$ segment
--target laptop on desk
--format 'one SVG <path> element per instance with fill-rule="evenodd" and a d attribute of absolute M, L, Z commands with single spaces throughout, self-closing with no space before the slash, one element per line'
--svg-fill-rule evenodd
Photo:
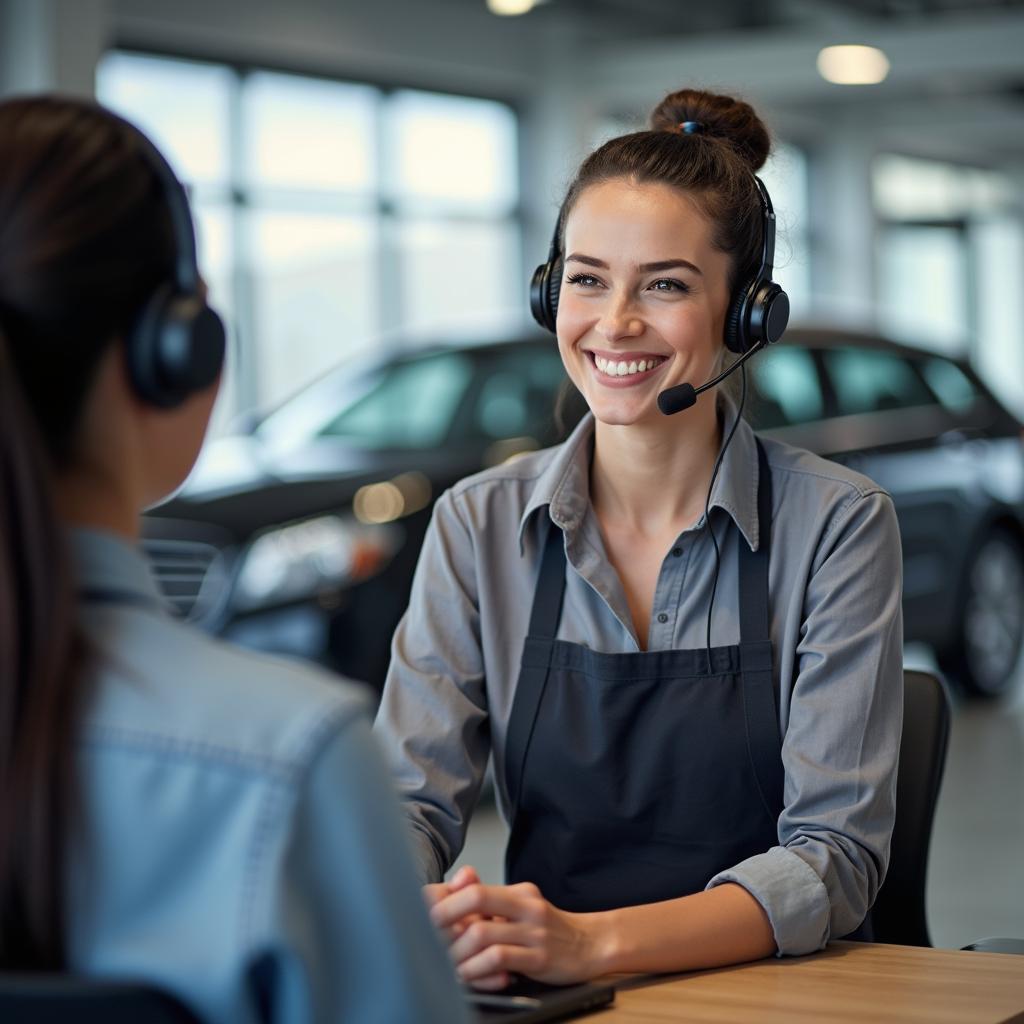
<path fill-rule="evenodd" d="M 552 986 L 523 978 L 497 993 L 481 992 L 465 989 L 466 998 L 473 1010 L 477 1024 L 541 1024 L 579 1017 L 611 1005 L 614 1000 L 614 986 L 606 983 L 589 983 L 565 986 Z"/>

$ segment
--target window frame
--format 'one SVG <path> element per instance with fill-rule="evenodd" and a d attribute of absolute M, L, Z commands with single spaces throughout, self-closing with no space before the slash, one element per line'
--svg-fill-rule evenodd
<path fill-rule="evenodd" d="M 304 190 L 270 189 L 265 191 L 247 182 L 244 174 L 245 132 L 242 96 L 246 79 L 257 74 L 283 74 L 326 83 L 372 87 L 380 94 L 372 144 L 379 162 L 386 155 L 384 123 L 388 99 L 397 93 L 410 91 L 499 103 L 509 108 L 514 118 L 517 165 L 513 172 L 516 185 L 514 200 L 503 215 L 486 215 L 453 208 L 440 201 L 429 209 L 430 220 L 510 227 L 517 243 L 511 261 L 516 268 L 522 265 L 528 218 L 523 196 L 522 159 L 525 144 L 522 100 L 499 90 L 475 89 L 472 93 L 416 78 L 404 79 L 359 73 L 348 75 L 343 70 L 273 61 L 254 61 L 206 48 L 179 49 L 155 46 L 128 36 L 117 36 L 105 48 L 102 58 L 112 54 L 218 66 L 229 71 L 227 163 L 228 181 L 225 185 L 183 183 L 192 201 L 222 203 L 227 211 L 232 258 L 229 283 L 235 335 L 247 339 L 253 357 L 235 362 L 232 418 L 268 406 L 261 394 L 261 354 L 256 348 L 254 285 L 244 260 L 237 257 L 248 250 L 248 215 L 259 210 L 285 214 L 319 212 L 366 214 L 376 226 L 374 253 L 377 284 L 372 312 L 376 324 L 372 340 L 381 340 L 381 355 L 401 352 L 397 339 L 403 326 L 401 288 L 387 288 L 383 282 L 401 280 L 402 260 L 398 244 L 401 224 L 413 224 L 427 216 L 426 210 L 402 210 L 402 203 L 388 195 L 384 175 L 376 174 L 368 201 L 338 191 L 324 190 L 311 199 Z"/>

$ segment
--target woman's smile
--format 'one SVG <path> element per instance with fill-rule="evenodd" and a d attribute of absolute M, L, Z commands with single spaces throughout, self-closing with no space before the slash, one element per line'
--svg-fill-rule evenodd
<path fill-rule="evenodd" d="M 613 426 L 644 422 L 665 426 L 656 401 L 658 392 L 688 379 L 696 385 L 712 375 L 721 358 L 723 322 L 728 301 L 729 257 L 716 248 L 711 221 L 690 199 L 664 184 L 611 180 L 584 189 L 568 215 L 565 232 L 565 266 L 558 310 L 557 333 L 565 367 L 599 422 Z"/>
<path fill-rule="evenodd" d="M 592 365 L 595 378 L 603 385 L 616 388 L 628 387 L 647 380 L 658 373 L 668 361 L 668 356 L 653 353 L 632 351 L 622 352 L 587 350 L 586 353 Z"/>

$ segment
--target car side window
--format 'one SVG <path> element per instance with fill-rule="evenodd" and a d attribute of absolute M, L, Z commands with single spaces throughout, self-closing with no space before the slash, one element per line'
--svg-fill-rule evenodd
<path fill-rule="evenodd" d="M 919 367 L 928 385 L 945 408 L 952 412 L 962 413 L 970 410 L 979 396 L 979 391 L 973 382 L 955 363 L 940 357 L 931 357 L 921 361 Z"/>
<path fill-rule="evenodd" d="M 494 441 L 515 437 L 530 437 L 539 444 L 550 443 L 556 397 L 566 374 L 556 345 L 549 348 L 538 347 L 519 347 L 493 355 L 486 364 L 486 376 L 481 385 L 469 429 L 478 435 Z"/>
<path fill-rule="evenodd" d="M 764 352 L 754 361 L 753 388 L 754 393 L 751 397 L 749 418 L 755 429 L 770 429 L 820 420 L 824 414 L 824 404 L 817 371 L 812 353 L 804 349 L 795 347 L 777 347 Z"/>
<path fill-rule="evenodd" d="M 934 400 L 927 387 L 907 359 L 896 353 L 870 349 L 840 348 L 823 352 L 823 358 L 834 388 L 838 415 L 851 415 L 901 409 L 917 406 L 934 405 Z"/>
<path fill-rule="evenodd" d="M 431 355 L 392 364 L 374 388 L 340 413 L 319 432 L 323 436 L 342 437 L 366 448 L 431 448 L 444 441 L 472 378 L 472 362 L 468 356 L 457 352 Z"/>

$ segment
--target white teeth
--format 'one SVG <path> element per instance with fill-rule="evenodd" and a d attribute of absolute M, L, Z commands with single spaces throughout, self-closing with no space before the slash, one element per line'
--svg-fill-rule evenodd
<path fill-rule="evenodd" d="M 626 376 L 644 372 L 655 367 L 663 360 L 659 359 L 639 360 L 627 362 L 623 360 L 618 361 L 610 360 L 595 354 L 594 361 L 599 371 L 610 376 Z"/>

